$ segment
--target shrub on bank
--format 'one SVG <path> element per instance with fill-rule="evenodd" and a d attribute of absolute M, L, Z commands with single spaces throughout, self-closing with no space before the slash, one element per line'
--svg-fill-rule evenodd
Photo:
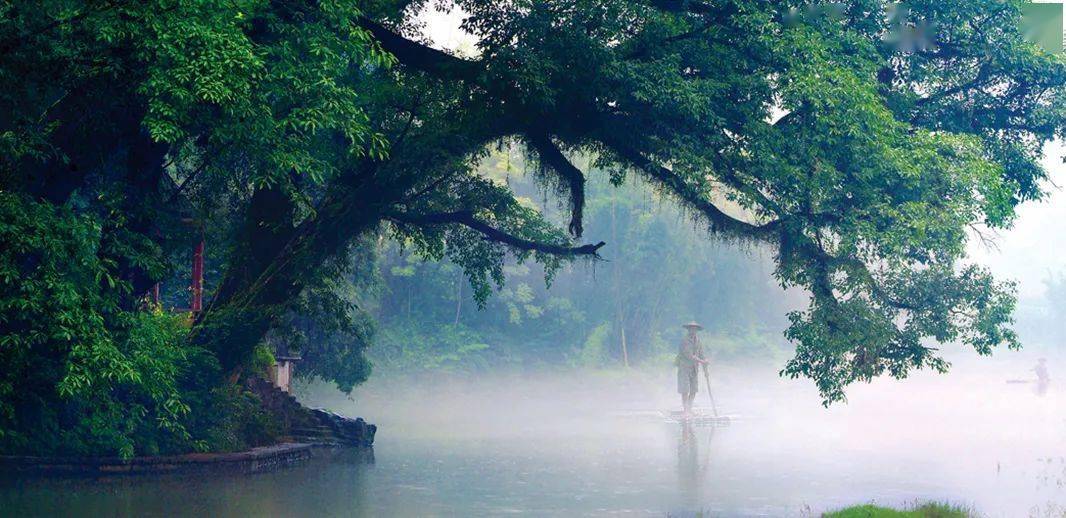
<path fill-rule="evenodd" d="M 855 506 L 836 511 L 824 513 L 822 518 L 968 518 L 974 515 L 969 510 L 960 506 L 941 503 L 925 503 L 915 505 L 914 507 L 902 510 L 898 510 L 877 506 L 871 504 Z"/>
<path fill-rule="evenodd" d="M 137 308 L 123 307 L 121 302 L 132 289 L 130 281 L 119 274 L 118 264 L 137 264 L 148 273 L 162 267 L 150 241 L 103 237 L 102 227 L 123 225 L 100 215 L 78 214 L 71 207 L 54 205 L 0 192 L 0 295 L 0 435 L 0 454 L 59 456 L 122 456 L 169 454 L 200 450 L 231 450 L 268 441 L 276 429 L 256 403 L 236 387 L 218 387 L 218 365 L 210 352 L 188 345 L 186 316 L 167 313 L 149 303 Z"/>

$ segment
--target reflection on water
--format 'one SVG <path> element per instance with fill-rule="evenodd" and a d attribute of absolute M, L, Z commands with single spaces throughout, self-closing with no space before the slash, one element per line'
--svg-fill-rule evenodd
<path fill-rule="evenodd" d="M 678 442 L 678 482 L 683 506 L 687 509 L 698 509 L 704 500 L 701 492 L 711 464 L 710 453 L 710 448 L 714 435 L 715 426 L 698 426 L 689 421 L 684 421 L 678 425 L 680 431 Z M 703 444 L 703 453 L 701 456 L 701 440 Z"/>
<path fill-rule="evenodd" d="M 1061 409 L 1062 387 L 1054 384 L 1006 383 L 1032 374 L 1033 358 L 1004 356 L 978 361 L 959 360 L 951 376 L 919 375 L 903 382 L 884 380 L 852 389 L 849 404 L 823 409 L 810 383 L 777 379 L 772 366 L 717 366 L 714 392 L 721 412 L 735 417 L 729 426 L 716 428 L 667 422 L 661 412 L 677 409 L 670 373 L 616 375 L 532 375 L 472 380 L 434 379 L 424 384 L 392 383 L 383 376 L 356 391 L 354 401 L 319 387 L 304 390 L 304 399 L 347 413 L 365 416 L 380 425 L 374 463 L 341 454 L 282 471 L 251 476 L 150 477 L 101 480 L 6 480 L 0 488 L 0 514 L 22 516 L 52 515 L 341 516 L 497 516 L 521 513 L 531 516 L 615 515 L 646 516 L 797 516 L 869 501 L 899 506 L 923 499 L 967 504 L 989 516 L 1059 516 L 1066 507 L 1066 426 Z M 1049 358 L 1052 373 L 1062 371 L 1066 364 Z"/>

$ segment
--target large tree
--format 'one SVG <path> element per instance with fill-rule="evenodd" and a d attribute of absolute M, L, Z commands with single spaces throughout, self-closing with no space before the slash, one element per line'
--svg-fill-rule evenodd
<path fill-rule="evenodd" d="M 214 297 L 196 322 L 191 339 L 213 351 L 225 369 L 238 374 L 257 344 L 369 234 L 401 239 L 434 258 L 447 256 L 464 269 L 479 297 L 487 296 L 508 252 L 556 266 L 564 259 L 595 257 L 602 244 L 580 245 L 586 174 L 569 157 L 591 154 L 616 183 L 636 174 L 657 186 L 722 238 L 763 243 L 776 251 L 778 279 L 811 292 L 810 308 L 794 314 L 788 334 L 798 352 L 783 372 L 813 378 L 827 401 L 841 399 L 847 383 L 923 367 L 946 368 L 929 342 L 965 342 L 985 354 L 998 345 L 1017 346 L 1010 322 L 1013 292 L 980 268 L 962 263 L 969 228 L 1009 226 L 1017 203 L 1041 197 L 1040 149 L 1063 130 L 1063 60 L 1025 41 L 1019 28 L 1021 3 L 996 0 L 894 3 L 860 0 L 824 7 L 799 2 L 638 0 L 268 1 L 155 0 L 150 2 L 37 0 L 10 4 L 0 12 L 0 98 L 3 189 L 60 205 L 97 206 L 98 192 L 114 192 L 124 218 L 114 232 L 144 236 L 166 252 L 166 231 L 191 216 L 217 226 L 230 244 Z M 473 168 L 488 147 L 506 140 L 522 142 L 569 209 L 567 228 L 558 229 Z M 463 57 L 431 47 L 420 34 L 419 11 L 434 7 L 460 10 L 477 51 Z M 159 278 L 120 252 L 117 261 L 138 295 Z"/>

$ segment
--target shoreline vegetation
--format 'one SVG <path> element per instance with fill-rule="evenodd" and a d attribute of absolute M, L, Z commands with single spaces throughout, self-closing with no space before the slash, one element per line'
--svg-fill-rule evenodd
<path fill-rule="evenodd" d="M 972 509 L 959 505 L 937 502 L 928 502 L 926 503 L 916 503 L 902 509 L 896 509 L 870 504 L 857 505 L 838 510 L 825 512 L 820 517 L 825 518 L 970 518 L 978 516 Z"/>
<path fill-rule="evenodd" d="M 860 504 L 837 510 L 827 511 L 817 515 L 821 518 L 974 518 L 981 516 L 970 508 L 954 504 L 938 502 L 929 502 L 921 503 L 917 502 L 901 509 L 897 509 L 871 504 Z M 700 511 L 694 514 L 695 518 L 703 518 L 718 515 L 709 511 Z M 807 510 L 803 515 L 808 516 L 811 511 Z M 672 513 L 668 518 L 673 518 Z"/>

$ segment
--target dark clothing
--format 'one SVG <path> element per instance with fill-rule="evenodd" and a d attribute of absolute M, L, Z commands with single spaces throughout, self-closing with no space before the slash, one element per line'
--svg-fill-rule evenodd
<path fill-rule="evenodd" d="M 697 393 L 699 384 L 698 377 L 698 366 L 694 365 L 688 366 L 679 365 L 678 370 L 678 393 L 684 395 Z"/>
<path fill-rule="evenodd" d="M 1050 379 L 1048 371 L 1044 363 L 1040 363 L 1033 369 L 1037 376 L 1038 381 L 1042 383 L 1047 383 Z"/>
<path fill-rule="evenodd" d="M 698 381 L 700 361 L 705 359 L 703 351 L 702 345 L 697 337 L 686 336 L 681 344 L 676 362 L 678 369 L 678 392 L 683 395 L 690 394 L 694 394 L 698 392 Z"/>

